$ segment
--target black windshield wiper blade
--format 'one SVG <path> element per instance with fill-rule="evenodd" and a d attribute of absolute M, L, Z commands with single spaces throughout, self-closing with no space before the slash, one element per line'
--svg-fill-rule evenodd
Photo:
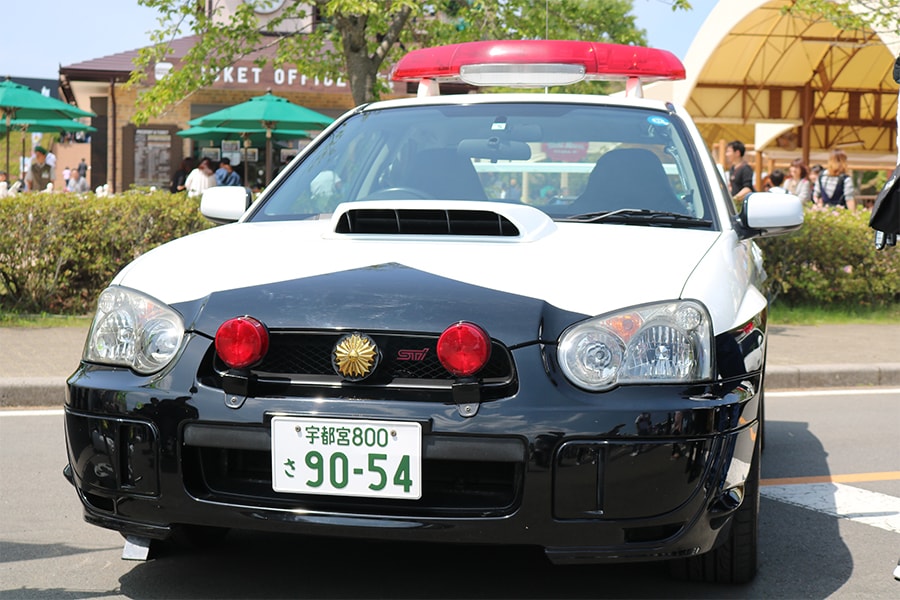
<path fill-rule="evenodd" d="M 563 217 L 555 220 L 566 222 L 596 223 L 605 221 L 623 223 L 642 223 L 675 225 L 706 226 L 712 225 L 712 221 L 698 218 L 693 216 L 684 214 L 646 209 L 632 209 L 626 208 L 613 211 L 592 212 Z"/>

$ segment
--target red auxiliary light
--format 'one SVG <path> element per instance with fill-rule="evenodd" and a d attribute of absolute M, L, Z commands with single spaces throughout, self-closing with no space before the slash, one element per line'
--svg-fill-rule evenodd
<path fill-rule="evenodd" d="M 439 361 L 450 373 L 458 377 L 470 377 L 482 369 L 488 361 L 491 351 L 491 342 L 489 336 L 481 327 L 469 322 L 459 322 L 447 328 L 441 335 L 437 343 L 437 353 Z"/>
<path fill-rule="evenodd" d="M 220 326 L 215 336 L 215 344 L 216 350 L 221 359 L 231 368 L 241 369 L 250 367 L 260 362 L 267 352 L 269 345 L 269 335 L 265 326 L 255 318 L 246 316 L 229 319 Z"/>
<path fill-rule="evenodd" d="M 474 85 L 497 85 L 527 87 L 565 84 L 580 80 L 636 79 L 642 81 L 685 79 L 685 68 L 679 59 L 668 51 L 645 47 L 582 41 L 536 40 L 499 40 L 455 44 L 411 51 L 398 62 L 392 74 L 393 81 L 465 81 Z"/>

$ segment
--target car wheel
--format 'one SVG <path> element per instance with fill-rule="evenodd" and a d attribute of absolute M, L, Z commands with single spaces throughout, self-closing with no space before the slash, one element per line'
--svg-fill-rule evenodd
<path fill-rule="evenodd" d="M 670 562 L 670 572 L 674 578 L 692 581 L 739 584 L 751 581 L 755 576 L 757 569 L 760 458 L 761 436 L 758 436 L 754 451 L 750 470 L 745 486 L 745 495 L 741 505 L 732 517 L 729 534 L 725 542 L 706 554 Z"/>

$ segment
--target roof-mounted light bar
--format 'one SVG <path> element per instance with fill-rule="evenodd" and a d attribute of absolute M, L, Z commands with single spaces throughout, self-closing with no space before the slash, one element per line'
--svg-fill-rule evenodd
<path fill-rule="evenodd" d="M 668 51 L 645 47 L 582 41 L 542 40 L 498 40 L 456 44 L 422 49 L 410 52 L 399 61 L 392 74 L 393 81 L 420 82 L 419 95 L 434 95 L 437 88 L 436 82 L 463 82 L 478 86 L 539 87 L 566 85 L 583 80 L 627 80 L 626 91 L 628 95 L 641 96 L 641 83 L 660 80 L 685 79 L 685 69 L 680 60 Z"/>

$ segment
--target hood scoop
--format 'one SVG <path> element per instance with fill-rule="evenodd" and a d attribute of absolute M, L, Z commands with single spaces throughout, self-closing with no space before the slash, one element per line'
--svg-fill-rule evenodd
<path fill-rule="evenodd" d="M 332 217 L 332 232 L 344 236 L 377 237 L 392 236 L 431 236 L 504 238 L 520 242 L 535 239 L 555 230 L 555 224 L 546 214 L 532 207 L 497 202 L 429 201 L 406 200 L 402 201 L 380 201 L 345 203 L 338 206 Z"/>

